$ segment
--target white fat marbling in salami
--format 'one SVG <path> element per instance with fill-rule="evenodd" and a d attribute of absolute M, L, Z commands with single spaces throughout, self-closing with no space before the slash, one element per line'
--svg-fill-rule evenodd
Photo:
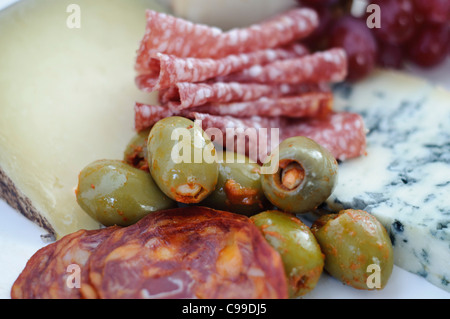
<path fill-rule="evenodd" d="M 181 82 L 170 88 L 160 91 L 159 98 L 160 103 L 164 105 L 168 105 L 172 108 L 177 109 L 184 109 L 209 103 L 219 103 L 238 102 L 253 101 L 263 97 L 272 98 L 287 96 L 292 96 L 305 93 L 314 92 L 331 92 L 330 86 L 325 83 L 313 84 L 264 84 L 231 82 L 212 82 L 197 83 Z"/>
<path fill-rule="evenodd" d="M 217 116 L 209 114 L 193 112 L 190 116 L 200 121 L 204 130 L 208 133 L 208 128 L 218 128 L 222 133 L 223 137 L 223 144 L 226 149 L 236 146 L 235 140 L 240 137 L 244 138 L 248 133 L 247 129 L 254 128 L 258 130 L 258 139 L 262 139 L 267 142 L 265 148 L 259 151 L 254 151 L 252 148 L 258 147 L 258 145 L 247 145 L 251 143 L 246 143 L 246 154 L 256 161 L 263 162 L 265 157 L 266 152 L 270 152 L 273 143 L 271 139 L 271 129 L 277 129 L 280 142 L 287 138 L 295 136 L 305 136 L 314 140 L 319 144 L 326 148 L 338 159 L 342 161 L 364 155 L 366 151 L 366 131 L 362 117 L 359 114 L 347 112 L 333 112 L 323 118 L 307 118 L 297 119 L 282 117 L 266 117 L 254 116 L 247 118 L 238 118 L 230 116 Z M 227 128 L 240 129 L 233 131 L 233 136 L 227 136 Z M 253 157 L 256 153 L 258 158 Z"/>
<path fill-rule="evenodd" d="M 262 97 L 253 101 L 247 101 L 227 103 L 213 103 L 199 106 L 191 109 L 192 112 L 207 113 L 213 115 L 228 115 L 241 118 L 254 116 L 271 117 L 285 116 L 293 118 L 312 117 L 324 117 L 332 111 L 333 94 L 329 92 L 314 92 L 298 95 L 285 97 L 273 98 Z"/>
<path fill-rule="evenodd" d="M 175 112 L 165 106 L 155 105 L 150 105 L 142 103 L 136 102 L 134 108 L 135 120 L 134 118 L 135 124 L 135 130 L 139 132 L 151 127 L 158 121 L 164 118 L 175 115 Z"/>
<path fill-rule="evenodd" d="M 305 55 L 308 51 L 302 45 L 296 44 L 281 48 L 266 49 L 233 55 L 229 55 L 220 59 L 202 58 L 192 58 L 194 57 L 183 58 L 158 52 L 151 55 L 151 67 L 147 73 L 138 75 L 136 79 L 136 83 L 139 88 L 144 91 L 149 92 L 170 87 L 180 82 L 200 82 L 220 76 L 224 76 L 244 69 L 254 65 L 264 64 L 279 60 L 288 59 Z"/>
<path fill-rule="evenodd" d="M 235 29 L 225 32 L 217 28 L 194 23 L 162 13 L 150 10 L 146 12 L 147 23 L 144 36 L 139 47 L 135 68 L 140 73 L 145 73 L 150 68 L 152 56 L 156 53 L 164 53 L 181 57 L 212 58 L 221 58 L 229 55 L 282 46 L 305 37 L 311 33 L 318 25 L 318 16 L 314 10 L 306 8 L 297 8 L 276 16 L 264 22 L 241 29 Z"/>
<path fill-rule="evenodd" d="M 243 118 L 255 116 L 268 117 L 277 117 L 282 116 L 294 118 L 311 117 L 324 118 L 332 111 L 333 96 L 331 92 L 310 92 L 296 95 L 274 98 L 261 97 L 255 100 L 238 102 L 222 103 L 209 103 L 194 107 L 182 108 L 179 103 L 170 102 L 165 105 L 151 105 L 140 103 L 135 103 L 135 127 L 137 131 L 142 131 L 152 126 L 158 121 L 166 117 L 173 116 L 189 116 L 193 112 L 204 113 L 212 115 L 227 115 L 239 118 Z M 249 90 L 245 92 L 251 92 L 251 88 Z"/>
<path fill-rule="evenodd" d="M 218 80 L 226 82 L 232 81 L 243 82 L 269 83 L 303 83 L 308 82 L 312 83 L 329 82 L 339 82 L 345 80 L 347 73 L 347 59 L 345 51 L 339 48 L 334 48 L 326 51 L 318 52 L 301 57 L 290 59 L 280 60 L 264 65 L 260 65 L 256 64 L 240 72 L 228 76 L 220 77 Z"/>

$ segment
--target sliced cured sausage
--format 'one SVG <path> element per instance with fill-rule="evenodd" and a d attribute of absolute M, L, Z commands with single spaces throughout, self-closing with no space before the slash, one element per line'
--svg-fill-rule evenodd
<path fill-rule="evenodd" d="M 308 51 L 301 45 L 296 44 L 283 48 L 266 49 L 233 55 L 229 55 L 221 59 L 201 58 L 183 58 L 158 52 L 151 55 L 151 62 L 152 68 L 147 73 L 136 76 L 136 83 L 139 89 L 149 92 L 170 87 L 180 82 L 199 82 L 225 75 L 242 70 L 256 64 L 264 64 L 282 59 L 287 59 L 303 55 Z"/>
<path fill-rule="evenodd" d="M 282 140 L 294 136 L 305 136 L 314 140 L 319 144 L 326 148 L 334 155 L 336 159 L 343 161 L 347 159 L 358 157 L 366 154 L 366 130 L 363 119 L 359 114 L 348 112 L 332 113 L 325 118 L 310 118 L 303 120 L 287 119 L 286 126 L 282 128 L 282 132 L 281 136 Z"/>
<path fill-rule="evenodd" d="M 247 28 L 235 29 L 225 32 L 217 28 L 193 23 L 186 20 L 150 10 L 146 11 L 146 30 L 137 53 L 136 70 L 140 73 L 144 73 L 151 68 L 151 59 L 155 52 L 159 52 L 180 57 L 213 58 L 221 58 L 229 55 L 282 46 L 305 37 L 311 33 L 318 25 L 318 16 L 314 10 L 306 8 L 297 8 L 276 16 L 259 24 L 253 25 Z"/>
<path fill-rule="evenodd" d="M 265 97 L 252 101 L 225 103 L 212 103 L 186 109 L 177 108 L 177 106 L 170 107 L 171 104 L 164 106 L 139 103 L 135 103 L 135 130 L 141 131 L 153 126 L 156 122 L 166 117 L 178 115 L 188 117 L 192 112 L 205 113 L 212 115 L 229 115 L 234 117 L 241 118 L 256 116 L 269 117 L 288 116 L 293 118 L 310 117 L 323 117 L 332 111 L 333 95 L 328 92 L 313 92 L 295 96 L 275 98 L 271 99 Z"/>
<path fill-rule="evenodd" d="M 92 289 L 85 290 L 91 293 L 95 291 L 97 295 L 87 295 L 83 297 L 118 298 L 287 298 L 287 288 L 283 265 L 280 256 L 265 240 L 259 231 L 245 216 L 199 207 L 186 207 L 156 212 L 145 217 L 135 224 L 117 231 L 99 246 L 97 252 L 89 260 L 89 278 Z"/>
<path fill-rule="evenodd" d="M 329 87 L 326 83 L 314 84 L 258 84 L 254 83 L 224 82 L 190 83 L 186 82 L 181 82 L 170 88 L 161 92 L 159 96 L 160 103 L 167 105 L 174 109 L 184 109 L 209 103 L 219 103 L 238 102 L 253 101 L 263 97 L 272 98 L 296 95 L 311 92 L 331 92 Z"/>
<path fill-rule="evenodd" d="M 333 112 L 324 118 L 313 118 L 295 119 L 283 117 L 276 117 L 274 118 L 255 116 L 248 118 L 238 118 L 230 116 L 218 116 L 202 113 L 193 113 L 189 116 L 200 121 L 204 130 L 208 134 L 208 128 L 216 128 L 220 130 L 223 137 L 223 141 L 217 140 L 217 142 L 223 142 L 224 147 L 228 149 L 239 151 L 235 149 L 237 144 L 236 140 L 240 139 L 245 141 L 249 133 L 246 129 L 256 129 L 258 139 L 257 143 L 247 143 L 245 151 L 249 157 L 256 161 L 263 162 L 265 157 L 275 145 L 275 141 L 272 141 L 272 134 L 271 129 L 277 130 L 277 136 L 280 142 L 287 138 L 295 136 L 305 136 L 314 140 L 319 144 L 326 148 L 334 155 L 336 159 L 343 160 L 358 157 L 365 154 L 366 150 L 366 131 L 362 117 L 358 113 L 342 112 L 337 113 Z M 232 135 L 227 134 L 227 128 L 233 128 Z"/>
<path fill-rule="evenodd" d="M 28 261 L 24 269 L 14 283 L 11 290 L 11 297 L 14 299 L 77 299 L 81 297 L 80 288 L 77 284 L 75 276 L 72 281 L 71 275 L 79 271 L 78 283 L 81 285 L 82 279 L 87 276 L 87 270 L 85 266 L 88 259 L 102 241 L 119 228 L 115 226 L 98 230 L 80 230 L 64 237 L 53 243 L 47 245 L 36 252 Z"/>
<path fill-rule="evenodd" d="M 332 109 L 333 97 L 332 93 L 326 92 L 314 92 L 300 95 L 275 98 L 271 98 L 263 97 L 255 101 L 251 101 L 228 103 L 213 103 L 195 107 L 190 110 L 194 112 L 207 113 L 213 115 L 229 115 L 237 117 L 248 117 L 255 116 L 272 117 L 285 116 L 294 118 L 309 117 L 323 117 L 330 113 Z"/>
<path fill-rule="evenodd" d="M 334 48 L 326 51 L 313 53 L 302 57 L 290 59 L 280 60 L 261 66 L 256 64 L 241 72 L 227 76 L 218 78 L 218 80 L 226 82 L 245 82 L 268 83 L 301 83 L 308 82 L 312 83 L 329 82 L 337 82 L 345 80 L 347 73 L 347 59 L 345 51 L 339 48 Z"/>
<path fill-rule="evenodd" d="M 139 132 L 144 130 L 154 125 L 158 121 L 162 119 L 176 114 L 177 113 L 165 106 L 155 105 L 149 105 L 142 103 L 136 102 L 134 108 L 135 119 L 134 117 L 135 125 L 135 130 Z"/>
<path fill-rule="evenodd" d="M 160 99 L 163 105 L 150 105 L 142 103 L 135 103 L 135 130 L 141 131 L 150 127 L 163 118 L 175 115 L 183 115 L 188 116 L 191 112 L 208 113 L 215 115 L 230 115 L 238 117 L 247 117 L 255 115 L 266 116 L 278 116 L 282 115 L 295 117 L 314 116 L 322 116 L 328 113 L 332 108 L 333 96 L 327 84 L 303 84 L 291 85 L 287 84 L 273 85 L 230 83 L 187 83 L 183 82 L 160 93 Z M 229 103 L 235 101 L 240 102 Z"/>

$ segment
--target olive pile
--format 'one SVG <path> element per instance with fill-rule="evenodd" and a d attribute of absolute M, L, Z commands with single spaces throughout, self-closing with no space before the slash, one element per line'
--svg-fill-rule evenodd
<path fill-rule="evenodd" d="M 78 203 L 83 210 L 105 226 L 117 225 L 129 226 L 151 212 L 175 207 L 180 203 L 188 205 L 197 204 L 215 209 L 247 215 L 282 258 L 291 296 L 296 297 L 304 295 L 315 287 L 324 269 L 336 278 L 349 285 L 359 289 L 369 289 L 366 283 L 368 277 L 367 266 L 375 264 L 382 269 L 382 283 L 375 288 L 383 288 L 392 271 L 393 263 L 391 243 L 385 229 L 373 216 L 365 212 L 349 210 L 321 217 L 309 228 L 295 215 L 313 211 L 331 195 L 337 182 L 338 164 L 332 154 L 310 139 L 301 136 L 286 139 L 275 149 L 261 166 L 253 162 L 246 156 L 232 152 L 217 152 L 213 143 L 203 130 L 192 121 L 186 118 L 174 116 L 159 121 L 149 130 L 137 134 L 126 147 L 123 160 L 99 160 L 88 165 L 80 173 L 76 194 Z M 272 173 L 262 173 L 262 167 L 271 167 L 275 161 L 277 169 Z"/>

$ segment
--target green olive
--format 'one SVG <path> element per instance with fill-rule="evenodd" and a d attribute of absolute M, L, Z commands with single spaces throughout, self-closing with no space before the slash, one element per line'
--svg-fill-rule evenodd
<path fill-rule="evenodd" d="M 117 160 L 98 160 L 86 166 L 80 173 L 76 195 L 77 201 L 81 208 L 93 218 L 106 226 L 116 225 L 125 226 L 132 224 L 151 212 L 175 207 L 176 203 L 163 194 L 154 182 L 149 172 L 144 171 Z"/>
<path fill-rule="evenodd" d="M 386 230 L 378 220 L 372 215 L 364 211 L 349 209 L 338 212 L 340 214 L 330 214 L 322 216 L 313 223 L 311 229 L 318 241 L 325 256 L 325 270 L 334 277 L 346 284 L 358 289 L 380 289 L 384 288 L 393 270 L 393 250 L 391 242 Z"/>
<path fill-rule="evenodd" d="M 128 143 L 124 152 L 124 161 L 128 164 L 139 169 L 148 170 L 148 164 L 147 157 L 148 159 L 147 144 L 148 137 L 149 135 L 150 129 L 148 129 L 135 134 Z"/>
<path fill-rule="evenodd" d="M 310 229 L 302 221 L 292 214 L 279 211 L 266 211 L 250 217 L 253 222 L 261 231 L 264 236 L 271 246 L 277 250 L 281 255 L 286 274 L 291 297 L 296 297 L 304 295 L 314 289 L 321 275 L 324 265 L 324 257 L 321 251 L 320 247 Z"/>
<path fill-rule="evenodd" d="M 274 163 L 278 162 L 278 168 L 276 172 L 272 174 L 261 174 L 263 191 L 271 203 L 282 210 L 293 213 L 305 213 L 314 209 L 328 198 L 334 190 L 337 179 L 338 171 L 338 166 L 337 162 L 331 153 L 311 139 L 301 136 L 286 139 L 270 154 L 264 164 L 264 167 L 271 167 Z"/>
<path fill-rule="evenodd" d="M 217 183 L 219 172 L 219 166 L 214 146 L 209 138 L 198 125 L 186 118 L 174 116 L 163 119 L 159 121 L 152 127 L 148 139 L 148 157 L 149 169 L 155 181 L 161 190 L 169 197 L 179 202 L 188 204 L 200 202 L 213 192 Z"/>
<path fill-rule="evenodd" d="M 218 154 L 219 162 L 219 175 L 216 188 L 202 203 L 202 205 L 216 209 L 223 210 L 246 215 L 248 216 L 266 209 L 270 203 L 266 199 L 262 190 L 260 172 L 260 166 L 256 163 L 251 161 L 247 156 L 232 152 L 226 151 Z"/>

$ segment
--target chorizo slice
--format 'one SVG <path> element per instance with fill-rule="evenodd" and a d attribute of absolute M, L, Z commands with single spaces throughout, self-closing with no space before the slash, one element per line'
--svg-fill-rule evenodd
<path fill-rule="evenodd" d="M 96 250 L 97 246 L 119 227 L 114 226 L 97 230 L 82 230 L 69 234 L 54 242 L 47 245 L 36 252 L 28 261 L 25 267 L 14 283 L 11 289 L 11 299 L 77 299 L 81 297 L 80 288 L 83 277 L 87 276 L 85 266 L 88 259 L 91 255 Z M 76 271 L 79 272 L 79 278 L 71 277 Z"/>
<path fill-rule="evenodd" d="M 89 259 L 89 289 L 85 289 L 88 293 L 83 297 L 106 298 L 159 298 L 216 298 L 287 298 L 287 290 L 285 274 L 280 256 L 265 240 L 254 225 L 244 216 L 202 207 L 187 207 L 156 212 L 145 217 L 133 225 L 116 231 L 98 247 L 96 254 Z"/>

